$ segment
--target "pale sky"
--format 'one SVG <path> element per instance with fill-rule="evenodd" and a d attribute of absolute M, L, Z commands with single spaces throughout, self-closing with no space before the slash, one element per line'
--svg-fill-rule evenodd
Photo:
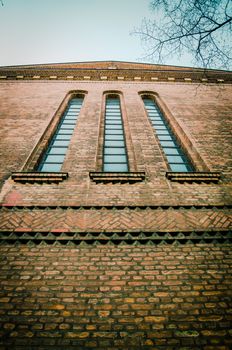
<path fill-rule="evenodd" d="M 142 19 L 150 16 L 149 4 L 150 0 L 3 0 L 4 6 L 0 6 L 0 66 L 45 63 L 90 61 L 109 60 L 136 62 L 145 62 L 143 49 L 139 37 L 130 35 L 134 28 L 140 26 Z M 173 59 L 165 64 L 182 65 L 191 65 L 190 61 Z"/>

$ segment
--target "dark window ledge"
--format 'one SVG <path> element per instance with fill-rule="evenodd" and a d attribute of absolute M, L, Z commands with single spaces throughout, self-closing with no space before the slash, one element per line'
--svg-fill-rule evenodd
<path fill-rule="evenodd" d="M 140 182 L 145 180 L 145 172 L 90 172 L 89 175 L 91 180 L 92 180 L 97 183 L 131 183 Z"/>
<path fill-rule="evenodd" d="M 49 173 L 43 172 L 18 172 L 16 173 L 12 173 L 11 177 L 15 182 L 26 183 L 58 183 L 63 181 L 67 179 L 68 177 L 68 173 L 56 172 Z"/>
<path fill-rule="evenodd" d="M 217 183 L 220 179 L 221 176 L 220 173 L 216 172 L 166 172 L 166 176 L 169 180 L 177 182 L 201 182 L 208 183 L 212 182 Z"/>

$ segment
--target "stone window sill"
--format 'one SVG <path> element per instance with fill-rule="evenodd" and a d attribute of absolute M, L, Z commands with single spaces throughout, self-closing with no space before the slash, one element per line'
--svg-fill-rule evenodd
<path fill-rule="evenodd" d="M 145 180 L 145 172 L 124 172 L 126 173 L 120 172 L 90 172 L 89 175 L 91 180 L 97 183 L 130 183 L 141 182 Z"/>
<path fill-rule="evenodd" d="M 220 173 L 216 172 L 166 172 L 166 176 L 170 181 L 179 182 L 190 182 L 188 183 L 196 182 L 200 183 L 201 182 L 208 183 L 212 182 L 217 183 L 220 179 L 221 176 Z"/>
<path fill-rule="evenodd" d="M 46 183 L 58 183 L 63 181 L 67 179 L 68 177 L 68 173 L 56 172 L 49 173 L 43 172 L 19 172 L 15 173 L 12 173 L 11 177 L 15 182 L 26 183 L 41 183 L 39 184 Z"/>

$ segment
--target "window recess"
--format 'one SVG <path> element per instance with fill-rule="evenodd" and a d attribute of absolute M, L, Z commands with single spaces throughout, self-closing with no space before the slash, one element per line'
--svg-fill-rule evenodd
<path fill-rule="evenodd" d="M 52 138 L 46 151 L 41 160 L 37 169 L 38 172 L 60 172 L 65 158 L 76 123 L 78 119 L 79 114 L 83 101 L 84 97 L 73 97 L 67 107 L 58 125 L 55 133 Z"/>
<path fill-rule="evenodd" d="M 123 124 L 120 102 L 118 95 L 114 97 L 107 97 L 106 100 L 105 114 L 104 133 L 103 158 L 103 172 L 128 172 L 129 170 L 128 161 L 124 131 Z"/>
<path fill-rule="evenodd" d="M 194 169 L 187 156 L 184 152 L 179 143 L 165 119 L 159 108 L 155 102 L 152 98 L 144 97 L 143 100 L 147 113 L 159 142 L 166 157 L 171 172 L 194 172 Z"/>

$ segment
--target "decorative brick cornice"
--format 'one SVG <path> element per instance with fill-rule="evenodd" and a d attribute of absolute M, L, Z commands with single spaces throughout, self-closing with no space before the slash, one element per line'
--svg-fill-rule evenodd
<path fill-rule="evenodd" d="M 169 180 L 177 182 L 191 182 L 189 183 L 195 182 L 199 183 L 200 182 L 208 183 L 212 182 L 216 183 L 220 180 L 221 174 L 217 172 L 182 172 L 166 172 L 166 176 Z"/>
<path fill-rule="evenodd" d="M 12 173 L 11 177 L 15 182 L 26 183 L 58 183 L 63 181 L 68 178 L 68 173 L 63 173 L 59 172 L 55 173 L 37 172 L 18 172 L 16 173 Z"/>
<path fill-rule="evenodd" d="M 30 67 L 32 68 L 24 67 L 0 67 L 0 81 L 11 80 L 17 80 L 21 81 L 26 80 L 49 80 L 54 81 L 61 80 L 76 81 L 84 80 L 101 81 L 105 80 L 110 81 L 117 81 L 124 80 L 122 81 L 157 82 L 167 82 L 171 83 L 180 82 L 187 84 L 196 83 L 215 83 L 220 84 L 224 83 L 227 84 L 232 82 L 232 72 L 227 71 L 194 69 L 181 69 L 180 67 L 166 68 L 167 69 L 155 68 L 126 68 L 109 69 L 101 68 L 62 68 Z"/>
<path fill-rule="evenodd" d="M 39 206 L 29 205 L 30 206 L 10 205 L 0 204 L 0 210 L 6 211 L 15 210 L 21 211 L 25 210 L 30 211 L 37 210 L 41 211 L 45 211 L 61 209 L 65 211 L 70 209 L 78 211 L 87 210 L 105 210 L 103 209 L 110 210 L 122 210 L 126 209 L 138 211 L 139 210 L 170 210 L 210 210 L 214 209 L 219 210 L 228 210 L 232 209 L 232 205 L 156 205 L 115 205 L 95 205 L 91 206 L 87 205 L 79 206 L 56 205 L 48 206 L 43 206 L 37 205 Z"/>
<path fill-rule="evenodd" d="M 91 180 L 95 181 L 97 183 L 131 183 L 143 181 L 145 180 L 145 172 L 124 172 L 126 173 L 120 172 L 121 173 L 116 172 L 112 173 L 108 172 L 90 172 L 89 175 Z"/>

